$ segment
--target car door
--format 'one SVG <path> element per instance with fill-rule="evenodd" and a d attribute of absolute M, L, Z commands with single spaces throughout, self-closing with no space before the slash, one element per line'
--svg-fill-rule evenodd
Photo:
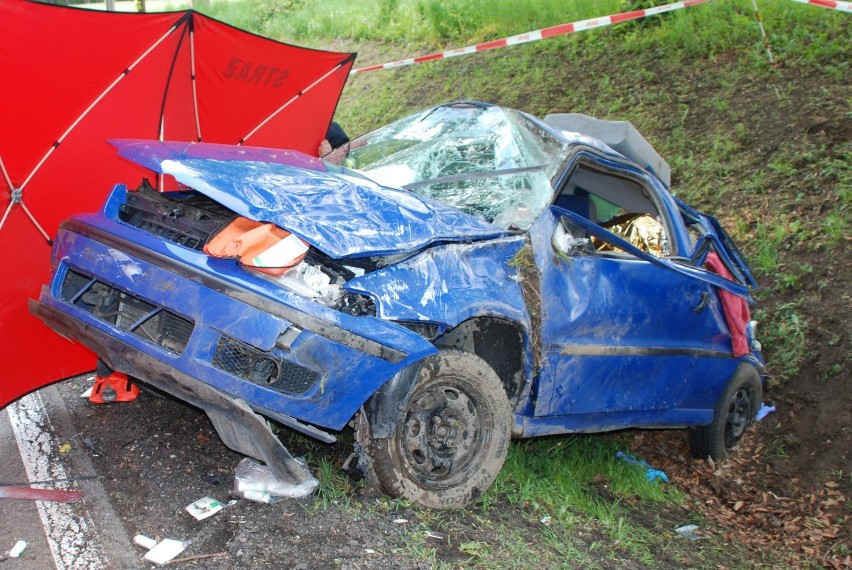
<path fill-rule="evenodd" d="M 710 408 L 733 367 L 730 336 L 715 286 L 736 286 L 677 257 L 686 242 L 685 229 L 659 189 L 638 172 L 626 172 L 615 163 L 587 154 L 578 160 L 551 209 L 541 216 L 529 233 L 541 279 L 540 338 L 542 358 L 535 403 L 535 416 L 564 416 L 595 413 L 596 421 L 605 422 L 602 415 L 629 412 L 657 412 L 679 408 Z M 657 243 L 637 242 L 612 222 L 633 216 L 658 229 Z M 646 418 L 635 423 L 666 423 L 666 417 Z M 576 205 L 585 199 L 592 203 L 582 208 Z"/>

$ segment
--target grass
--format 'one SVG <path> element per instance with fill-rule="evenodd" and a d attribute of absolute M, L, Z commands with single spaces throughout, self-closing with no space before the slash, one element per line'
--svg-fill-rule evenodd
<path fill-rule="evenodd" d="M 784 0 L 760 3 L 761 12 L 777 64 L 769 64 L 749 0 L 715 0 L 709 3 L 651 18 L 466 57 L 353 76 L 346 86 L 335 118 L 354 136 L 432 104 L 468 98 L 503 104 L 541 116 L 550 112 L 579 111 L 605 118 L 630 120 L 673 166 L 673 191 L 695 206 L 718 214 L 743 248 L 761 284 L 758 335 L 765 348 L 772 382 L 779 385 L 801 376 L 806 355 L 818 349 L 808 344 L 818 297 L 807 295 L 807 283 L 824 278 L 826 265 L 838 272 L 848 255 L 850 201 L 852 197 L 852 146 L 848 134 L 852 105 L 848 87 L 852 54 L 849 15 Z M 609 556 L 649 567 L 660 553 L 679 558 L 684 546 L 664 536 L 671 529 L 656 527 L 656 536 L 634 522 L 635 505 L 662 510 L 683 500 L 676 490 L 646 481 L 642 470 L 615 458 L 619 440 L 608 437 L 567 437 L 515 443 L 496 485 L 471 509 L 474 522 L 457 529 L 455 515 L 414 509 L 416 521 L 400 535 L 400 550 L 441 569 L 454 563 L 441 561 L 448 550 L 460 555 L 459 563 L 485 568 L 515 568 L 621 566 L 616 562 L 599 562 Z M 570 3 L 554 0 L 378 0 L 366 1 L 250 0 L 210 4 L 196 0 L 195 7 L 209 15 L 261 34 L 312 47 L 359 51 L 358 67 L 467 45 L 576 20 L 650 6 L 649 0 L 579 0 Z M 319 508 L 344 505 L 379 516 L 409 506 L 383 498 L 376 503 L 351 502 L 353 487 L 331 464 L 320 461 Z M 716 567 L 706 540 L 687 566 Z M 831 363 L 814 375 L 826 381 L 849 370 L 846 361 Z M 425 538 L 425 530 L 445 530 L 450 544 L 439 548 Z M 785 457 L 787 442 L 777 438 L 764 451 L 774 457 Z M 497 517 L 507 503 L 517 515 L 512 521 Z M 723 565 L 731 564 L 731 553 L 719 555 Z M 520 269 L 528 261 L 520 255 L 513 261 Z"/>
<path fill-rule="evenodd" d="M 500 499 L 567 528 L 573 528 L 590 518 L 596 522 L 601 531 L 628 548 L 642 550 L 643 530 L 632 525 L 622 504 L 638 502 L 657 504 L 682 500 L 681 494 L 657 481 L 649 481 L 644 467 L 623 460 L 617 456 L 620 444 L 616 439 L 600 436 L 574 436 L 520 441 L 513 445 L 502 471 L 495 484 L 481 499 L 481 503 L 486 509 Z"/>
<path fill-rule="evenodd" d="M 761 324 L 759 334 L 763 343 L 770 347 L 772 356 L 771 381 L 777 384 L 796 378 L 807 355 L 806 332 L 808 327 L 806 320 L 801 317 L 801 301 L 795 301 L 777 305 L 771 313 L 763 310 L 757 312 L 756 317 Z"/>
<path fill-rule="evenodd" d="M 569 436 L 514 442 L 498 481 L 482 498 L 463 511 L 437 511 L 416 507 L 402 500 L 364 495 L 365 485 L 351 483 L 332 460 L 321 454 L 309 463 L 320 481 L 318 492 L 310 505 L 311 509 L 342 509 L 359 517 L 398 517 L 401 511 L 408 521 L 400 530 L 392 548 L 407 557 L 426 562 L 436 568 L 457 567 L 452 563 L 442 562 L 438 552 L 449 550 L 479 568 L 530 568 L 555 567 L 596 568 L 603 556 L 617 562 L 638 561 L 652 568 L 659 549 L 680 550 L 667 544 L 672 536 L 656 537 L 648 527 L 632 523 L 638 513 L 652 528 L 656 523 L 648 508 L 665 510 L 667 505 L 682 503 L 684 499 L 679 491 L 660 482 L 649 482 L 642 465 L 627 462 L 616 455 L 618 451 L 628 451 L 617 438 L 604 436 Z"/>
<path fill-rule="evenodd" d="M 533 0 L 526 2 L 511 0 L 378 0 L 355 3 L 344 0 L 329 0 L 319 3 L 302 0 L 247 0 L 240 2 L 207 2 L 199 0 L 193 4 L 199 11 L 255 32 L 289 41 L 314 42 L 324 39 L 348 38 L 352 40 L 407 43 L 416 42 L 436 45 L 477 42 L 521 33 L 536 29 L 661 4 L 637 0 L 580 0 L 568 4 L 555 0 Z M 612 33 L 636 52 L 645 52 L 661 43 L 678 46 L 687 55 L 711 56 L 723 51 L 750 45 L 749 55 L 759 63 L 765 60 L 764 50 L 750 2 L 742 0 L 717 0 L 711 3 L 623 25 Z M 838 48 L 838 33 L 848 23 L 845 15 L 805 7 L 789 2 L 772 2 L 760 8 L 776 56 L 780 59 L 800 58 L 810 61 L 832 59 Z M 842 63 L 835 63 L 838 75 L 844 71 Z"/>
<path fill-rule="evenodd" d="M 320 508 L 327 508 L 332 507 L 345 508 L 350 506 L 354 489 L 353 482 L 340 468 L 336 463 L 325 455 L 320 455 L 318 459 L 318 465 L 315 472 L 319 483 L 316 493 L 317 501 L 314 502 L 314 506 Z"/>

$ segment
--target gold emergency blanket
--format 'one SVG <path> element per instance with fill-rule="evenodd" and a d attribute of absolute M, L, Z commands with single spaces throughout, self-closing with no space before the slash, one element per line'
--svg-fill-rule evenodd
<path fill-rule="evenodd" d="M 624 239 L 641 250 L 657 257 L 662 257 L 670 254 L 669 244 L 663 226 L 649 214 L 624 214 L 600 224 L 602 227 Z M 600 240 L 592 239 L 597 251 L 622 252 L 622 250 Z"/>

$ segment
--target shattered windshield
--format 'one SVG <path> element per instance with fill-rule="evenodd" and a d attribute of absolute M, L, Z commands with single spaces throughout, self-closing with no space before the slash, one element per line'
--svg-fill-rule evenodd
<path fill-rule="evenodd" d="M 468 104 L 456 104 L 430 109 L 405 118 L 353 141 L 346 166 L 357 169 L 381 185 L 405 188 L 419 195 L 458 209 L 502 227 L 528 228 L 539 212 L 551 202 L 553 191 L 550 181 L 565 159 L 568 149 L 564 143 L 520 113 L 499 107 Z"/>

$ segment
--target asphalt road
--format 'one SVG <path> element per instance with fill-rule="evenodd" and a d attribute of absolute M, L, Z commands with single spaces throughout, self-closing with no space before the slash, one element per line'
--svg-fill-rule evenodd
<path fill-rule="evenodd" d="M 429 562 L 412 556 L 403 548 L 418 513 L 407 507 L 376 508 L 377 496 L 363 485 L 352 489 L 352 495 L 330 504 L 314 495 L 304 499 L 285 499 L 270 505 L 245 500 L 231 501 L 235 470 L 243 456 L 225 448 L 205 413 L 144 386 L 136 402 L 93 405 L 80 395 L 93 381 L 82 377 L 44 388 L 0 410 L 0 484 L 14 484 L 71 479 L 75 481 L 42 485 L 47 488 L 81 490 L 84 498 L 73 504 L 39 501 L 0 499 L 0 554 L 8 552 L 19 539 L 28 542 L 22 557 L 0 562 L 0 570 L 82 570 L 155 568 L 142 558 L 146 551 L 132 541 L 136 534 L 187 542 L 177 567 L 223 570 L 268 568 L 362 570 L 430 568 Z M 352 448 L 349 441 L 326 445 L 297 435 L 287 435 L 286 445 L 299 456 L 309 452 L 339 464 Z M 226 505 L 224 510 L 198 522 L 184 510 L 187 505 L 207 495 Z"/>
<path fill-rule="evenodd" d="M 138 554 L 127 547 L 131 542 L 105 492 L 88 455 L 84 454 L 68 454 L 62 446 L 79 439 L 80 428 L 74 424 L 69 408 L 91 405 L 84 398 L 62 399 L 55 384 L 36 392 L 10 405 L 0 413 L 0 454 L 4 459 L 0 464 L 0 484 L 25 484 L 34 481 L 53 481 L 71 478 L 86 478 L 73 482 L 61 482 L 34 486 L 58 489 L 76 489 L 84 492 L 83 499 L 72 504 L 39 501 L 0 499 L 0 553 L 6 553 L 20 539 L 28 544 L 21 558 L 7 560 L 3 565 L 11 569 L 83 568 L 95 570 L 102 568 L 127 568 L 139 565 Z"/>

